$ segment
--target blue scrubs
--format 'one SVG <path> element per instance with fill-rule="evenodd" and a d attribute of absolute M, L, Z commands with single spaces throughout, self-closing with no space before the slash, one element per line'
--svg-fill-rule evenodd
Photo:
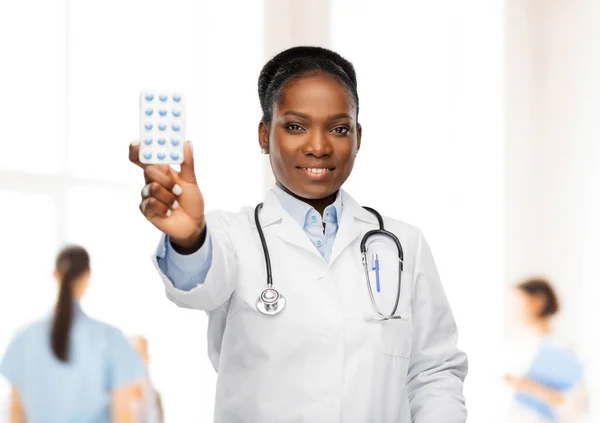
<path fill-rule="evenodd" d="M 28 423 L 54 422 L 59 423 L 110 423 L 111 392 L 114 388 L 142 379 L 145 374 L 143 362 L 119 329 L 93 319 L 86 315 L 77 302 L 70 338 L 70 360 L 66 363 L 60 362 L 53 354 L 50 344 L 52 316 L 34 323 L 19 331 L 7 349 L 0 364 L 0 371 L 19 392 Z"/>

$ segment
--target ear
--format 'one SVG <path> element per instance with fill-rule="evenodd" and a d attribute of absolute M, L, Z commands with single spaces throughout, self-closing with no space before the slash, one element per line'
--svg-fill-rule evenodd
<path fill-rule="evenodd" d="M 264 121 L 261 120 L 258 127 L 258 139 L 260 148 L 263 149 L 268 152 L 269 143 L 268 142 L 269 129 L 267 125 Z"/>
<path fill-rule="evenodd" d="M 358 124 L 357 125 L 357 154 L 360 149 L 362 136 L 362 127 L 360 123 Z"/>
<path fill-rule="evenodd" d="M 59 283 L 61 280 L 60 274 L 55 270 L 54 272 L 53 270 L 53 277 L 56 281 L 57 282 Z"/>

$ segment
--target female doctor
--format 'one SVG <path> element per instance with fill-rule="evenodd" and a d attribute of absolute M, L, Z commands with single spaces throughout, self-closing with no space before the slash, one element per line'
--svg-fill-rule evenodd
<path fill-rule="evenodd" d="M 208 340 L 210 358 L 218 375 L 215 406 L 215 422 L 338 422 L 463 423 L 467 417 L 462 389 L 467 370 L 467 356 L 456 348 L 457 329 L 428 246 L 419 229 L 386 216 L 382 222 L 341 188 L 349 176 L 361 144 L 362 129 L 358 121 L 359 101 L 354 66 L 335 52 L 315 47 L 293 47 L 275 56 L 263 67 L 257 84 L 263 115 L 258 127 L 258 141 L 263 154 L 268 154 L 276 183 L 259 207 L 244 208 L 238 213 L 214 211 L 205 214 L 203 197 L 195 177 L 191 144 L 187 141 L 180 172 L 166 165 L 142 165 L 138 160 L 139 140 L 130 146 L 129 159 L 144 169 L 145 185 L 142 190 L 141 213 L 163 233 L 155 258 L 169 299 L 178 306 L 206 311 L 209 317 Z M 365 241 L 366 255 L 361 254 L 361 242 L 368 231 L 379 230 L 382 224 L 389 235 L 378 235 L 379 254 L 388 260 L 379 273 L 377 257 L 368 252 L 370 240 Z M 234 173 L 222 156 L 223 171 Z M 366 256 L 370 269 L 362 265 Z"/>

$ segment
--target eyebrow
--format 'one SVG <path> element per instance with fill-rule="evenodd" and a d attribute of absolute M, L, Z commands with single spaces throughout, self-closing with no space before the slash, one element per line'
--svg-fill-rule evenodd
<path fill-rule="evenodd" d="M 309 120 L 310 116 L 306 114 L 300 112 L 292 111 L 288 111 L 283 114 L 284 116 L 291 115 L 299 117 L 303 119 Z M 345 113 L 339 113 L 341 114 L 331 115 L 333 116 L 328 116 L 328 120 L 336 120 L 340 119 L 345 118 L 352 120 L 352 118 L 349 114 Z"/>

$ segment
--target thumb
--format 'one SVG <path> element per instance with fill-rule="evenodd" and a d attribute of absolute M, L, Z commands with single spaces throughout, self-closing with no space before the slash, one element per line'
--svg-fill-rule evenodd
<path fill-rule="evenodd" d="M 194 161 L 191 141 L 186 141 L 184 144 L 184 156 L 183 161 L 180 166 L 179 176 L 182 180 L 186 182 L 193 183 L 196 181 L 194 169 Z"/>

